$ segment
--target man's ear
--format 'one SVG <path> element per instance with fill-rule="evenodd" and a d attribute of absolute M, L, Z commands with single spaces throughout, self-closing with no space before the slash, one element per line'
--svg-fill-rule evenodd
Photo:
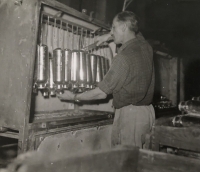
<path fill-rule="evenodd" d="M 122 31 L 125 32 L 127 28 L 127 24 L 125 23 L 123 23 L 122 27 Z"/>

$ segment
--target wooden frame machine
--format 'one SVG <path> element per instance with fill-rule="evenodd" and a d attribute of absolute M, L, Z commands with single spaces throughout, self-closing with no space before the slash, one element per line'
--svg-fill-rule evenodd
<path fill-rule="evenodd" d="M 0 37 L 0 61 L 1 59 L 0 68 L 1 72 L 0 77 L 0 100 L 1 118 L 0 122 L 1 130 L 0 136 L 18 139 L 18 148 L 19 152 L 38 149 L 48 154 L 47 147 L 52 150 L 58 151 L 62 153 L 63 149 L 69 153 L 80 148 L 94 150 L 109 146 L 110 130 L 113 118 L 112 100 L 107 100 L 78 106 L 71 102 L 62 102 L 56 97 L 56 93 L 62 93 L 65 89 L 69 89 L 74 92 L 80 92 L 94 88 L 97 83 L 101 79 L 108 69 L 108 65 L 103 65 L 106 59 L 109 64 L 112 57 L 111 51 L 107 46 L 100 49 L 95 49 L 87 54 L 85 58 L 85 52 L 80 51 L 81 47 L 94 43 L 98 33 L 94 32 L 100 27 L 103 32 L 108 31 L 109 27 L 103 23 L 58 2 L 53 0 L 4 0 L 0 2 L 0 28 L 1 32 Z M 69 79 L 63 71 L 67 71 L 67 61 L 63 61 L 58 65 L 59 60 L 63 60 L 59 54 L 65 54 L 68 49 L 71 54 L 70 57 L 79 60 L 79 68 L 69 72 L 73 72 L 83 69 L 83 74 L 88 73 L 88 61 L 83 61 L 89 57 L 92 53 L 102 65 L 95 67 L 99 70 L 95 74 L 95 78 L 82 77 L 78 75 Z M 55 71 L 64 66 L 66 68 L 55 74 Z M 68 71 L 75 67 L 70 62 Z M 51 73 L 54 79 L 52 83 Z M 100 139 L 97 144 L 96 138 Z M 99 74 L 100 69 L 103 74 Z M 73 150 L 69 147 L 74 146 Z M 44 146 L 40 147 L 43 142 Z M 46 45 L 46 50 L 43 45 Z M 103 60 L 102 56 L 106 57 Z"/>

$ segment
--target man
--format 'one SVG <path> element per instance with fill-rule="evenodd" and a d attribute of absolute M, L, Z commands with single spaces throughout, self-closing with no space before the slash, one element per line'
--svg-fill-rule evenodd
<path fill-rule="evenodd" d="M 113 126 L 111 141 L 113 146 L 120 144 L 123 145 L 128 145 L 139 146 L 141 149 L 144 142 L 146 133 L 150 132 L 152 126 L 155 119 L 154 109 L 151 104 L 154 91 L 154 77 L 153 56 L 153 52 L 150 46 L 140 33 L 136 34 L 138 31 L 138 21 L 135 14 L 131 12 L 125 11 L 116 15 L 113 21 L 112 28 L 110 34 L 104 35 L 98 38 L 98 45 L 108 40 L 112 36 L 116 44 L 122 44 L 117 54 L 113 60 L 112 65 L 102 81 L 98 85 L 98 87 L 93 90 L 76 95 L 73 95 L 71 92 L 67 91 L 62 95 L 57 96 L 62 100 L 73 100 L 77 101 L 92 100 L 102 99 L 106 98 L 108 94 L 113 94 L 113 104 L 116 110 Z"/>

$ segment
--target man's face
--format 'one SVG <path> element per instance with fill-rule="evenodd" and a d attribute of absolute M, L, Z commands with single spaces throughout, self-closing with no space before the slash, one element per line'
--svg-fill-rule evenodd
<path fill-rule="evenodd" d="M 123 28 L 122 30 L 123 24 L 119 22 L 118 22 L 116 18 L 114 18 L 112 26 L 111 33 L 114 39 L 114 41 L 117 45 L 118 44 L 122 43 L 123 35 Z"/>

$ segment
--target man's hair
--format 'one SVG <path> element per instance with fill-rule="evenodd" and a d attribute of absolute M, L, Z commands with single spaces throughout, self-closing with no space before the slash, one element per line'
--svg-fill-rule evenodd
<path fill-rule="evenodd" d="M 116 18 L 118 22 L 123 22 L 127 24 L 129 28 L 129 30 L 134 32 L 138 32 L 139 28 L 138 23 L 138 17 L 132 12 L 128 11 L 124 11 L 119 13 L 114 17 Z"/>

